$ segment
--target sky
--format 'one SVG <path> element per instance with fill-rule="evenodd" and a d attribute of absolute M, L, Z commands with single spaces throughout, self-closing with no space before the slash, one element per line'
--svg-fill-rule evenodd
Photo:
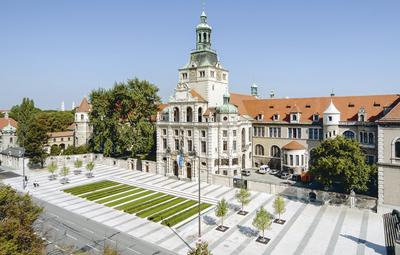
<path fill-rule="evenodd" d="M 38 107 L 46 109 L 59 109 L 62 100 L 69 109 L 73 101 L 77 104 L 94 89 L 112 87 L 114 83 L 136 77 L 147 80 L 158 86 L 160 95 L 165 103 L 173 92 L 178 80 L 178 69 L 188 62 L 190 50 L 195 49 L 195 29 L 203 7 L 202 0 L 97 1 L 93 0 L 44 1 L 0 0 L 0 109 L 8 109 L 21 102 L 23 97 L 33 98 Z M 327 96 L 333 91 L 337 95 L 360 95 L 400 93 L 400 0 L 337 0 L 333 1 L 289 0 L 205 0 L 204 7 L 208 17 L 208 23 L 213 27 L 212 46 L 217 52 L 222 65 L 230 71 L 230 91 L 248 93 L 253 82 L 259 86 L 260 97 L 268 97 L 271 89 L 277 97 L 296 97 Z"/>

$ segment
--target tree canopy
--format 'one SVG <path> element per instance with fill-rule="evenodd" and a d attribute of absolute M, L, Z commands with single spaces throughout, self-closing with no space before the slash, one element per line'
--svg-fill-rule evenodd
<path fill-rule="evenodd" d="M 196 245 L 195 249 L 191 250 L 189 250 L 188 255 L 212 255 L 212 254 L 208 247 L 208 243 L 206 242 L 202 242 L 200 243 L 196 243 Z"/>
<path fill-rule="evenodd" d="M 43 167 L 47 154 L 44 148 L 47 143 L 48 139 L 47 130 L 45 124 L 42 119 L 35 117 L 30 120 L 30 122 L 26 124 L 27 131 L 24 136 L 24 141 L 25 155 L 30 158 L 30 164 L 39 164 Z"/>
<path fill-rule="evenodd" d="M 38 217 L 42 211 L 42 209 L 33 204 L 29 195 L 19 195 L 11 187 L 0 185 L 0 254 L 27 255 L 37 255 L 44 254 L 44 244 L 40 237 L 35 234 L 32 226 L 34 222 Z"/>
<path fill-rule="evenodd" d="M 92 110 L 90 113 L 90 118 L 93 129 L 93 135 L 90 141 L 91 148 L 96 152 L 102 153 L 106 156 L 112 156 L 116 157 L 123 156 L 136 156 L 139 154 L 147 154 L 151 149 L 154 143 L 154 137 L 155 127 L 150 118 L 157 113 L 160 98 L 157 94 L 158 88 L 147 81 L 142 81 L 136 78 L 123 83 L 116 83 L 113 88 L 108 90 L 102 89 L 94 90 L 90 95 L 90 99 L 92 106 Z"/>
<path fill-rule="evenodd" d="M 324 185 L 329 187 L 336 182 L 341 183 L 347 192 L 353 189 L 364 191 L 368 190 L 368 185 L 370 177 L 374 170 L 374 166 L 371 166 L 366 163 L 366 158 L 358 142 L 354 140 L 339 136 L 333 139 L 328 139 L 324 141 L 317 147 L 311 151 L 311 163 L 310 172 L 315 179 Z"/>

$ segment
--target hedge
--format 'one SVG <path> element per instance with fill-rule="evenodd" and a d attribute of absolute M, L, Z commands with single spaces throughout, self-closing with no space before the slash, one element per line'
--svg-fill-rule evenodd
<path fill-rule="evenodd" d="M 144 210 L 136 214 L 136 216 L 143 218 L 145 218 L 158 212 L 171 207 L 177 204 L 188 200 L 183 198 L 178 197 L 180 198 L 176 198 L 170 201 L 160 205 L 159 206 L 150 208 L 146 210 Z"/>
<path fill-rule="evenodd" d="M 198 213 L 198 207 L 196 206 L 177 215 L 163 221 L 162 222 L 161 224 L 171 227 L 175 225 L 180 222 L 185 220 L 197 213 Z M 200 211 L 201 211 L 211 206 L 210 204 L 209 204 L 204 203 L 200 204 Z"/>
<path fill-rule="evenodd" d="M 150 220 L 154 222 L 158 222 L 167 218 L 183 210 L 196 204 L 198 202 L 191 200 L 188 201 L 182 204 L 180 204 L 174 207 L 167 211 L 164 211 L 148 217 L 148 220 Z"/>

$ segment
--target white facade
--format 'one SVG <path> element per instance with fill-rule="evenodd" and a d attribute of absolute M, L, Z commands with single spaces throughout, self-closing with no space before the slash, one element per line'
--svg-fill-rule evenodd
<path fill-rule="evenodd" d="M 0 152 L 7 149 L 8 148 L 17 146 L 17 130 L 16 123 L 13 119 L 9 118 L 7 112 L 5 116 L 5 117 L 0 119 Z"/>
<path fill-rule="evenodd" d="M 170 98 L 166 107 L 157 115 L 157 172 L 164 175 L 187 179 L 196 181 L 200 170 L 202 181 L 212 182 L 213 175 L 231 177 L 239 175 L 241 169 L 251 168 L 252 164 L 251 127 L 251 118 L 247 116 L 241 116 L 236 106 L 230 103 L 230 97 L 228 93 L 228 71 L 222 68 L 215 51 L 211 49 L 211 28 L 207 23 L 204 12 L 201 17 L 201 22 L 196 31 L 196 50 L 191 53 L 189 63 L 183 68 L 179 70 L 179 81 L 174 93 Z"/>

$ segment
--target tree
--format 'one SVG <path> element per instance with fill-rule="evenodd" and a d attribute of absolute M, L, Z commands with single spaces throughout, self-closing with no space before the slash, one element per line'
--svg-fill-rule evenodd
<path fill-rule="evenodd" d="M 86 169 L 90 172 L 86 175 L 89 177 L 92 177 L 92 170 L 93 170 L 95 165 L 93 161 L 92 161 L 88 163 L 87 162 Z"/>
<path fill-rule="evenodd" d="M 262 240 L 265 240 L 265 230 L 270 228 L 270 227 L 272 223 L 270 214 L 262 207 L 257 211 L 255 218 L 254 218 L 252 223 L 254 227 L 255 227 L 260 231 L 262 231 Z"/>
<path fill-rule="evenodd" d="M 236 192 L 235 196 L 239 203 L 241 203 L 241 209 L 239 213 L 244 213 L 244 206 L 249 204 L 251 200 L 250 197 L 251 197 L 251 193 L 246 189 L 245 188 L 241 188 L 240 190 Z"/>
<path fill-rule="evenodd" d="M 229 209 L 229 206 L 226 200 L 224 198 L 218 202 L 216 208 L 215 207 L 215 212 L 216 216 L 221 218 L 221 225 L 218 227 L 223 228 L 224 228 L 223 222 L 224 218 L 226 215 Z"/>
<path fill-rule="evenodd" d="M 44 244 L 40 237 L 35 234 L 35 230 L 33 228 L 33 224 L 42 212 L 42 209 L 33 204 L 30 196 L 26 194 L 24 195 L 20 195 L 9 186 L 0 185 L 0 254 L 27 255 L 40 254 L 44 254 Z"/>
<path fill-rule="evenodd" d="M 35 116 L 35 114 L 39 112 L 40 110 L 41 109 L 36 108 L 32 99 L 27 98 L 23 98 L 22 103 L 19 105 L 13 106 L 10 111 L 9 116 L 18 122 L 18 126 L 17 131 L 18 142 L 20 146 L 24 147 L 26 143 L 25 138 L 26 135 L 29 131 L 29 127 L 32 120 Z"/>
<path fill-rule="evenodd" d="M 53 156 L 57 156 L 61 154 L 61 149 L 57 144 L 56 146 L 55 144 L 51 146 L 50 151 L 50 155 Z"/>
<path fill-rule="evenodd" d="M 60 175 L 61 175 L 65 178 L 69 173 L 69 168 L 65 166 L 63 166 L 60 171 Z"/>
<path fill-rule="evenodd" d="M 47 167 L 48 170 L 51 174 L 51 179 L 53 180 L 55 179 L 55 175 L 54 175 L 58 167 L 56 161 L 55 163 L 54 161 L 50 163 Z"/>
<path fill-rule="evenodd" d="M 196 243 L 196 248 L 193 250 L 189 250 L 188 255 L 212 255 L 212 254 L 208 247 L 208 243 L 206 242 L 202 242 L 200 243 Z"/>
<path fill-rule="evenodd" d="M 281 214 L 285 212 L 285 203 L 284 199 L 280 196 L 277 196 L 275 200 L 273 205 L 275 214 L 278 214 L 278 222 L 281 222 Z"/>
<path fill-rule="evenodd" d="M 46 150 L 45 152 L 44 148 L 47 143 L 48 137 L 46 127 L 42 121 L 34 116 L 27 125 L 28 130 L 25 134 L 24 141 L 24 146 L 26 150 L 25 155 L 30 158 L 30 164 L 40 164 L 42 168 L 45 160 L 47 156 Z"/>
<path fill-rule="evenodd" d="M 324 141 L 317 147 L 311 151 L 311 163 L 310 172 L 315 179 L 323 184 L 327 187 L 331 186 L 335 182 L 343 183 L 344 190 L 348 192 L 353 189 L 364 191 L 368 190 L 368 184 L 370 176 L 373 171 L 373 167 L 368 165 L 365 160 L 365 156 L 357 141 L 339 136 L 333 139 L 328 139 Z"/>
<path fill-rule="evenodd" d="M 75 174 L 80 174 L 81 172 L 82 171 L 78 168 L 81 168 L 83 164 L 84 163 L 80 160 L 76 160 L 74 163 L 75 170 L 74 171 Z"/>
<path fill-rule="evenodd" d="M 157 113 L 160 102 L 160 98 L 157 94 L 158 88 L 152 84 L 146 81 L 141 81 L 136 78 L 125 83 L 116 83 L 113 88 L 108 90 L 102 89 L 93 91 L 90 95 L 90 99 L 92 106 L 92 110 L 90 114 L 91 123 L 93 127 L 93 134 L 90 140 L 90 146 L 93 151 L 102 153 L 106 156 L 112 156 L 116 157 L 123 156 L 130 156 L 135 157 L 141 154 L 148 154 L 154 144 L 154 137 L 155 127 L 151 119 Z"/>
<path fill-rule="evenodd" d="M 42 119 L 45 123 L 48 128 L 48 132 L 56 132 L 63 131 L 67 130 L 70 125 L 74 122 L 74 113 L 71 111 L 61 111 L 47 110 L 38 113 L 38 117 Z"/>

